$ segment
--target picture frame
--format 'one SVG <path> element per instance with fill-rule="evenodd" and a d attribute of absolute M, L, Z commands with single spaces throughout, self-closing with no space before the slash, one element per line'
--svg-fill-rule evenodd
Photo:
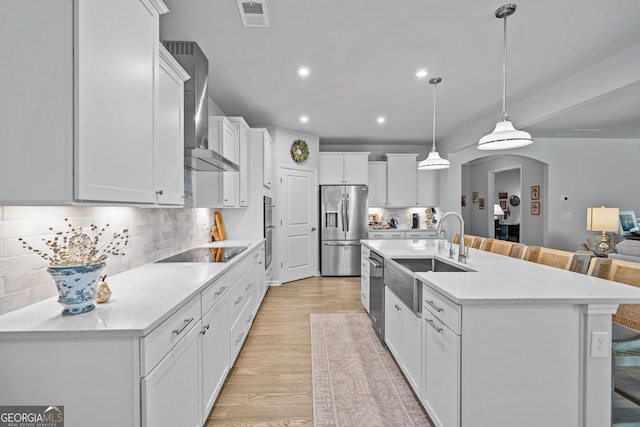
<path fill-rule="evenodd" d="M 531 200 L 539 200 L 540 198 L 540 186 L 538 185 L 534 186 L 531 186 Z"/>
<path fill-rule="evenodd" d="M 505 200 L 500 200 L 499 203 L 500 206 L 503 211 L 506 211 L 507 209 L 507 201 Z"/>
<path fill-rule="evenodd" d="M 485 198 L 481 198 L 477 200 L 479 200 L 479 209 L 485 209 Z"/>
<path fill-rule="evenodd" d="M 466 207 L 466 195 L 462 195 L 461 198 L 461 207 Z"/>
<path fill-rule="evenodd" d="M 472 192 L 472 203 L 478 203 L 478 192 Z"/>
<path fill-rule="evenodd" d="M 498 194 L 498 198 L 501 199 L 507 199 L 508 197 L 508 193 L 506 192 L 499 192 Z"/>
<path fill-rule="evenodd" d="M 531 204 L 530 211 L 531 215 L 540 215 L 540 202 L 538 201 L 532 201 Z"/>
<path fill-rule="evenodd" d="M 635 211 L 619 211 L 619 234 L 626 236 L 632 234 L 631 230 L 638 227 L 637 217 L 636 216 Z"/>

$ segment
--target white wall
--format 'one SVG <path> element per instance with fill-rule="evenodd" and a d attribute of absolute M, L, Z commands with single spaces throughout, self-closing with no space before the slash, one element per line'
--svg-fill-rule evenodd
<path fill-rule="evenodd" d="M 527 225 L 524 217 L 521 233 L 527 233 L 526 227 L 541 227 L 548 238 L 541 244 L 549 247 L 574 251 L 589 233 L 586 229 L 586 208 L 603 205 L 640 212 L 640 193 L 637 182 L 637 169 L 640 164 L 640 139 L 607 140 L 593 139 L 564 139 L 536 138 L 531 146 L 513 150 L 505 150 L 504 155 L 524 156 L 545 163 L 546 170 L 536 176 L 524 172 L 522 176 L 523 200 L 523 209 L 528 209 L 530 185 L 541 185 L 541 199 L 542 215 L 535 218 Z M 460 198 L 462 186 L 462 165 L 474 159 L 497 154 L 482 152 L 473 146 L 448 155 L 452 167 L 439 176 L 446 175 L 444 187 L 440 189 L 440 202 L 442 209 L 460 211 Z M 561 195 L 569 198 L 563 202 Z M 467 207 L 470 202 L 468 194 Z M 529 244 L 536 243 L 524 240 Z"/>
<path fill-rule="evenodd" d="M 52 234 L 48 227 L 64 231 L 65 224 L 64 219 L 68 218 L 74 226 L 86 227 L 93 223 L 101 227 L 109 223 L 108 232 L 119 232 L 126 227 L 129 231 L 129 244 L 123 249 L 124 255 L 108 258 L 104 274 L 111 275 L 166 257 L 195 246 L 209 242 L 209 234 L 213 219 L 213 209 L 108 207 L 29 207 L 5 206 L 0 208 L 0 314 L 28 305 L 57 294 L 56 286 L 46 270 L 48 264 L 37 255 L 23 248 L 17 238 L 22 237 L 34 247 L 42 248 L 41 239 Z"/>

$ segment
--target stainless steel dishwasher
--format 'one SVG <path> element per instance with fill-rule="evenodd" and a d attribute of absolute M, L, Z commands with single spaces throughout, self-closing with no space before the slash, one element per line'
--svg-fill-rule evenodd
<path fill-rule="evenodd" d="M 370 300 L 369 315 L 374 329 L 380 340 L 384 344 L 384 294 L 384 258 L 379 254 L 370 250 L 369 263 L 370 263 L 369 274 Z"/>

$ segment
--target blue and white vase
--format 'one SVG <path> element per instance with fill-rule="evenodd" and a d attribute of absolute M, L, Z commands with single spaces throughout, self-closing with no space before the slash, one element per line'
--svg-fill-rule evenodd
<path fill-rule="evenodd" d="M 95 309 L 96 289 L 96 284 L 106 263 L 101 263 L 73 266 L 49 267 L 47 270 L 53 278 L 58 289 L 59 296 L 58 301 L 64 308 L 63 313 L 76 314 L 84 313 Z"/>

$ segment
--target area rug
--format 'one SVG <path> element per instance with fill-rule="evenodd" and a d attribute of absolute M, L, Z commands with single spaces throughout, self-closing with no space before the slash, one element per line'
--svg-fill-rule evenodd
<path fill-rule="evenodd" d="M 311 314 L 311 330 L 314 422 L 316 427 L 331 426 L 355 427 L 360 426 L 433 426 L 417 400 L 389 352 L 382 346 L 375 333 L 366 314 Z"/>

